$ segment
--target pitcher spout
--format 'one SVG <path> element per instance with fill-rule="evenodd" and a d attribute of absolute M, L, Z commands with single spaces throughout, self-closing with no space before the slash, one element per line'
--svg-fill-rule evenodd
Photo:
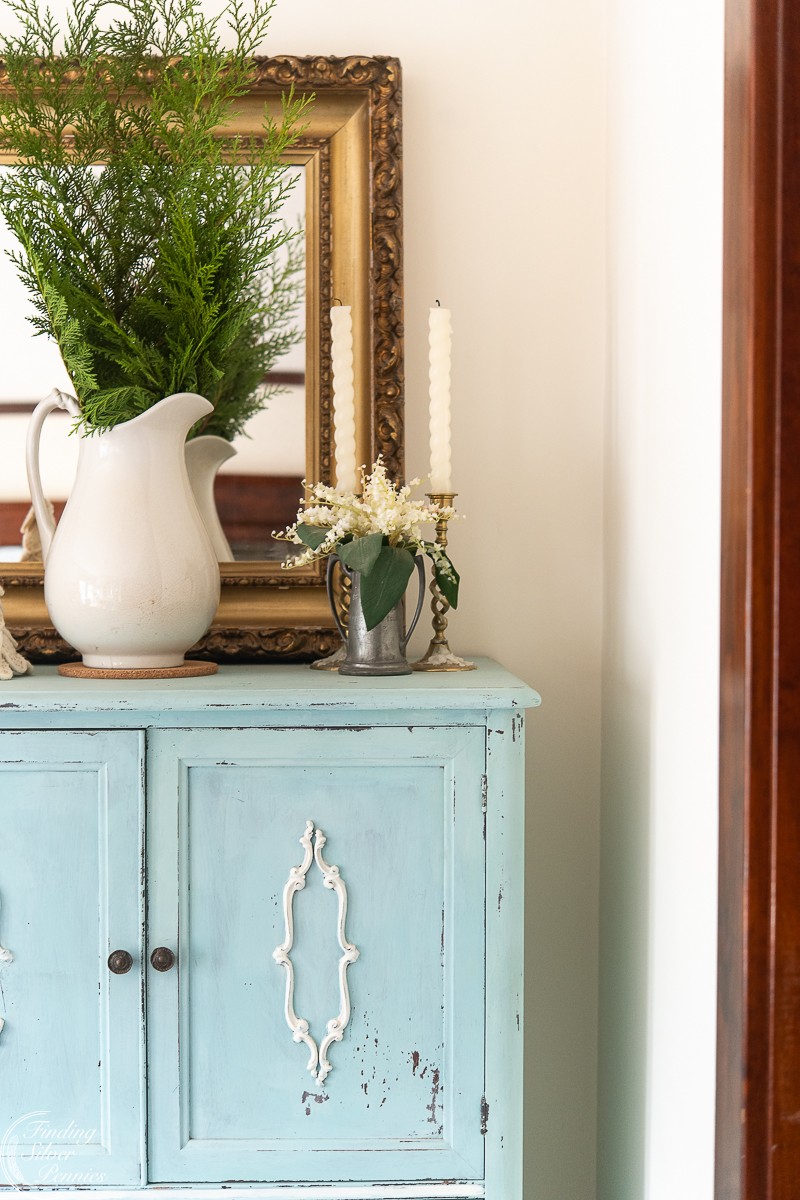
<path fill-rule="evenodd" d="M 182 443 L 191 427 L 199 420 L 213 411 L 213 406 L 206 398 L 194 393 L 176 393 L 163 399 L 136 417 L 120 426 L 115 426 L 115 431 L 129 431 L 135 435 L 139 429 L 145 427 L 160 434 L 174 434 Z"/>

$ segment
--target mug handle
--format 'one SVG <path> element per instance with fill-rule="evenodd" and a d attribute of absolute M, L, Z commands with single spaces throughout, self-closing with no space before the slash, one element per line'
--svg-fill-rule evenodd
<path fill-rule="evenodd" d="M 406 648 L 420 617 L 424 598 L 425 581 L 424 556 L 418 554 L 414 560 L 417 568 L 419 583 L 419 592 L 416 610 L 412 623 L 405 637 L 401 642 L 401 652 L 405 655 Z"/>
<path fill-rule="evenodd" d="M 336 563 L 339 563 L 343 572 L 351 578 L 352 572 L 342 563 L 337 554 L 332 553 L 329 555 L 326 576 L 326 588 L 329 602 L 337 628 L 345 645 L 347 644 L 347 631 L 343 626 L 341 621 L 334 601 L 333 590 L 333 573 Z"/>

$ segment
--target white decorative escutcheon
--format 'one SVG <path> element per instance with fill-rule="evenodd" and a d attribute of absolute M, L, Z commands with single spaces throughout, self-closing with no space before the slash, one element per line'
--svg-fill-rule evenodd
<path fill-rule="evenodd" d="M 308 1071 L 315 1072 L 318 1060 L 317 1044 L 308 1032 L 308 1021 L 295 1015 L 293 1003 L 294 983 L 294 969 L 289 955 L 293 942 L 293 901 L 294 893 L 305 888 L 305 877 L 313 859 L 311 836 L 314 829 L 314 822 L 308 820 L 304 834 L 300 840 L 305 852 L 303 862 L 299 867 L 292 867 L 283 891 L 283 902 L 285 925 L 285 940 L 273 951 L 273 957 L 277 963 L 286 969 L 285 1016 L 295 1042 L 304 1042 L 311 1051 L 308 1067 Z"/>
<path fill-rule="evenodd" d="M 336 892 L 338 900 L 338 915 L 337 936 L 343 954 L 339 961 L 338 968 L 340 992 L 340 1013 L 327 1023 L 327 1033 L 321 1044 L 319 1051 L 319 1072 L 317 1078 L 318 1084 L 322 1085 L 331 1068 L 326 1054 L 333 1041 L 341 1041 L 350 1016 L 350 1000 L 347 979 L 347 967 L 359 957 L 359 950 L 346 940 L 345 927 L 347 908 L 347 893 L 345 884 L 339 873 L 338 866 L 327 864 L 322 857 L 322 851 L 327 839 L 321 830 L 317 829 L 314 846 L 315 860 L 323 874 L 324 886 Z"/>
<path fill-rule="evenodd" d="M 327 839 L 321 829 L 316 829 L 313 852 L 311 838 L 315 823 L 309 820 L 300 841 L 306 851 L 302 865 L 291 869 L 283 894 L 285 929 L 285 940 L 273 953 L 274 960 L 286 969 L 285 1018 L 296 1042 L 304 1042 L 311 1051 L 308 1067 L 321 1087 L 332 1068 L 326 1054 L 334 1041 L 341 1041 L 350 1017 L 351 1008 L 347 978 L 347 967 L 359 957 L 359 950 L 347 941 L 345 931 L 347 908 L 347 890 L 337 866 L 327 864 L 321 854 Z M 309 1033 L 308 1022 L 295 1014 L 293 1005 L 294 973 L 289 953 L 293 943 L 293 919 L 292 910 L 294 893 L 304 888 L 313 856 L 322 874 L 324 886 L 335 891 L 338 899 L 337 937 L 343 953 L 338 965 L 340 996 L 340 1010 L 337 1016 L 328 1021 L 326 1034 L 318 1051 L 315 1040 Z"/>

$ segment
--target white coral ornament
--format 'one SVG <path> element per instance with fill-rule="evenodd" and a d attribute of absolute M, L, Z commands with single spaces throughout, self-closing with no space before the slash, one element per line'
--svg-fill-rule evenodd
<path fill-rule="evenodd" d="M 23 553 L 20 562 L 42 562 L 43 558 L 41 539 L 36 520 L 34 508 L 30 507 L 21 527 Z M 55 524 L 55 513 L 53 503 L 45 498 L 45 504 L 49 511 L 54 526 Z"/>
<path fill-rule="evenodd" d="M 0 602 L 0 681 L 6 681 L 12 679 L 14 675 L 33 674 L 33 667 L 23 656 L 18 653 L 17 643 L 6 627 L 3 613 L 2 602 Z M 0 586 L 0 598 L 4 593 L 4 589 Z"/>

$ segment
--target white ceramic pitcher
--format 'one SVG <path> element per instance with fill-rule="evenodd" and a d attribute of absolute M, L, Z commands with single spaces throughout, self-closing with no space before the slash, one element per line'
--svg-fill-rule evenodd
<path fill-rule="evenodd" d="M 189 482 L 204 524 L 210 538 L 218 560 L 222 562 L 232 562 L 234 557 L 220 522 L 214 495 L 214 486 L 219 467 L 238 453 L 227 440 L 215 435 L 201 435 L 185 443 L 185 455 Z"/>
<path fill-rule="evenodd" d="M 142 414 L 103 433 L 81 438 L 75 483 L 57 528 L 45 502 L 39 471 L 39 439 L 44 418 L 57 407 L 79 416 L 79 406 L 74 398 L 56 390 L 35 408 L 28 431 L 27 469 L 45 565 L 45 601 L 55 629 L 82 654 L 86 666 L 121 669 L 180 666 L 185 652 L 208 630 L 219 601 L 220 583 L 217 559 L 190 488 L 184 454 L 185 435 L 196 421 L 213 410 L 211 404 L 199 395 L 184 392 L 167 397 Z"/>

